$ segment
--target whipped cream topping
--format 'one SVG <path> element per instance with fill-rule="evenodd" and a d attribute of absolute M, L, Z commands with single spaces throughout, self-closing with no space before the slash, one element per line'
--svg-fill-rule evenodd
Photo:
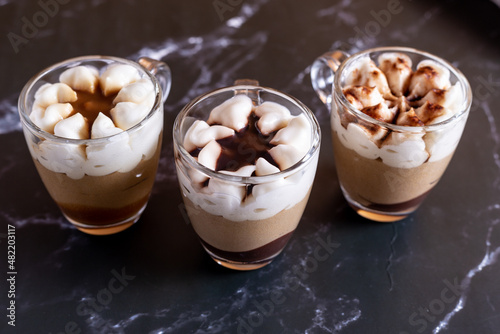
<path fill-rule="evenodd" d="M 126 130 L 140 122 L 147 114 L 153 105 L 155 98 L 154 87 L 150 80 L 142 79 L 137 69 L 129 65 L 115 64 L 107 67 L 101 76 L 96 68 L 88 66 L 79 66 L 68 69 L 61 74 L 58 83 L 43 85 L 37 90 L 30 118 L 35 124 L 43 130 L 65 138 L 82 139 L 88 139 L 92 137 L 90 132 L 85 136 L 76 138 L 63 136 L 66 130 L 61 131 L 61 135 L 54 133 L 54 126 L 73 113 L 71 102 L 77 101 L 77 91 L 95 93 L 96 89 L 100 88 L 104 96 L 109 96 L 113 94 L 117 94 L 113 101 L 114 107 L 111 111 L 111 120 L 120 130 Z M 77 125 L 75 122 L 62 122 L 61 127 Z M 102 136 L 107 136 L 117 131 L 109 128 L 109 134 L 100 131 Z M 92 125 L 84 118 L 89 130 Z M 78 129 L 67 129 L 72 133 Z M 78 126 L 82 126 L 79 122 Z"/>
<path fill-rule="evenodd" d="M 361 58 L 349 68 L 344 69 L 348 72 L 343 90 L 344 96 L 351 105 L 365 114 L 379 121 L 409 127 L 408 132 L 397 132 L 378 125 L 356 120 L 351 115 L 333 110 L 331 120 L 332 127 L 337 133 L 344 146 L 354 150 L 363 157 L 371 159 L 379 158 L 390 167 L 411 168 L 419 166 L 427 161 L 437 161 L 453 153 L 460 138 L 465 124 L 465 119 L 444 129 L 433 131 L 412 130 L 411 127 L 420 127 L 440 123 L 459 112 L 463 97 L 460 83 L 451 84 L 449 70 L 442 65 L 432 60 L 421 60 L 413 71 L 411 58 L 404 53 L 388 52 L 380 55 L 377 60 L 378 66 L 367 56 Z"/>
<path fill-rule="evenodd" d="M 195 120 L 184 135 L 183 146 L 201 165 L 225 175 L 243 177 L 271 175 L 285 170 L 299 162 L 310 150 L 313 143 L 313 125 L 305 114 L 294 115 L 284 106 L 275 102 L 266 101 L 256 106 L 247 95 L 238 94 L 219 105 L 211 111 L 207 121 Z M 269 182 L 248 185 L 212 177 L 192 168 L 180 168 L 178 163 L 178 177 L 185 196 L 209 213 L 223 216 L 232 221 L 255 220 L 268 218 L 300 202 L 308 193 L 314 179 L 319 150 L 315 150 L 314 156 L 304 168 L 286 177 L 278 177 Z M 239 136 L 245 136 L 251 127 L 257 129 L 259 138 L 267 143 L 265 149 L 261 146 L 251 147 L 245 142 L 240 143 L 237 149 L 238 153 L 244 155 L 243 161 L 237 157 L 226 162 L 222 156 L 228 152 L 227 144 Z M 221 158 L 226 163 L 220 164 Z"/>
<path fill-rule="evenodd" d="M 40 129 L 59 137 L 71 139 L 95 139 L 107 137 L 107 140 L 83 145 L 56 142 L 47 140 L 31 144 L 30 149 L 33 155 L 43 166 L 52 171 L 67 174 L 70 178 L 79 179 L 85 175 L 100 176 L 116 172 L 129 172 L 143 159 L 151 158 L 157 147 L 160 134 L 162 130 L 163 112 L 155 113 L 147 124 L 136 132 L 129 133 L 125 131 L 142 121 L 150 113 L 155 101 L 155 88 L 149 78 L 130 65 L 122 64 L 111 64 L 100 70 L 91 66 L 78 66 L 67 69 L 59 77 L 59 82 L 45 84 L 36 91 L 30 118 Z M 93 120 L 86 118 L 74 105 L 84 93 L 99 94 L 105 98 L 111 99 L 110 110 L 99 112 Z M 95 108 L 96 101 L 91 97 L 82 101 L 84 107 Z"/>

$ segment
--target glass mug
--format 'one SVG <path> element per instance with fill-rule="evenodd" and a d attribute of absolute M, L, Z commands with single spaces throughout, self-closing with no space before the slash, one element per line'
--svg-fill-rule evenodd
<path fill-rule="evenodd" d="M 35 165 L 44 184 L 49 193 L 69 222 L 82 232 L 95 235 L 104 235 L 116 233 L 126 229 L 135 223 L 140 217 L 148 202 L 155 178 L 161 149 L 163 126 L 163 104 L 169 94 L 171 83 L 171 71 L 165 63 L 144 57 L 136 62 L 120 58 L 98 55 L 73 58 L 56 64 L 43 70 L 28 81 L 19 97 L 18 108 L 26 141 Z M 40 101 L 44 88 L 59 82 L 62 72 L 82 66 L 90 70 L 84 73 L 94 73 L 89 82 L 95 80 L 99 81 L 103 71 L 114 66 L 115 70 L 114 76 L 115 80 L 124 80 L 125 70 L 136 80 L 142 84 L 129 91 L 129 95 L 134 99 L 142 98 L 143 92 L 148 98 L 148 104 L 141 104 L 143 119 L 137 119 L 132 127 L 122 131 L 109 124 L 105 125 L 113 128 L 111 132 L 89 139 L 81 139 L 53 134 L 56 130 L 44 130 L 35 123 L 29 115 L 42 105 Z M 86 93 L 75 89 L 78 99 L 73 103 L 80 103 L 86 107 L 93 109 L 92 104 L 104 102 L 105 97 L 91 97 L 86 102 L 83 97 Z M 48 99 L 65 100 L 58 94 L 48 95 Z M 115 103 L 112 99 L 119 95 L 121 91 L 108 97 L 108 103 Z M 102 85 L 96 84 L 96 92 L 102 90 Z M 48 106 L 41 114 L 48 117 Z M 106 93 L 95 93 L 101 95 Z"/>
<path fill-rule="evenodd" d="M 260 87 L 256 81 L 242 80 L 230 86 L 201 95 L 185 106 L 175 120 L 173 136 L 175 160 L 180 187 L 188 217 L 206 252 L 219 264 L 228 268 L 239 270 L 251 270 L 260 268 L 268 264 L 283 250 L 300 220 L 308 200 L 315 175 L 320 147 L 320 128 L 314 115 L 304 104 L 290 96 L 270 88 Z M 301 116 L 303 121 L 308 124 L 304 139 L 309 143 L 300 159 L 288 168 L 263 175 L 252 173 L 253 165 L 246 165 L 240 169 L 251 168 L 250 173 L 243 175 L 209 168 L 199 162 L 202 152 L 196 159 L 192 154 L 192 148 L 187 147 L 186 137 L 195 122 L 207 121 L 214 109 L 233 97 L 243 96 L 253 109 L 271 101 L 287 108 L 293 117 Z M 250 160 L 255 158 L 256 151 L 251 145 L 255 140 L 238 145 L 238 151 Z M 236 165 L 240 164 L 235 160 L 231 160 Z M 246 130 L 254 125 L 248 125 Z"/>
<path fill-rule="evenodd" d="M 471 88 L 465 76 L 447 61 L 428 53 L 405 47 L 380 47 L 362 51 L 351 56 L 341 51 L 329 52 L 316 59 L 311 68 L 311 77 L 313 88 L 331 113 L 332 140 L 338 177 L 342 192 L 350 206 L 361 216 L 375 221 L 391 222 L 403 219 L 416 210 L 430 191 L 438 182 L 448 165 L 460 140 L 469 112 L 472 100 Z M 371 98 L 378 103 L 377 93 L 383 85 L 376 76 L 384 76 L 391 86 L 391 92 L 385 92 L 393 101 L 381 103 L 411 107 L 394 115 L 390 114 L 387 119 L 397 119 L 396 124 L 386 121 L 383 113 L 361 104 L 354 105 L 362 99 L 366 105 Z M 417 121 L 414 117 L 417 113 L 422 118 L 434 110 L 441 112 L 445 110 L 455 111 L 452 116 L 443 119 L 435 118 L 429 124 Z M 352 85 L 363 81 L 379 84 L 365 89 L 365 95 L 361 94 L 362 85 Z M 428 82 L 426 78 L 434 78 L 437 86 L 425 86 Z M 378 63 L 378 68 L 384 68 L 386 75 L 372 66 Z M 388 110 L 380 103 L 377 110 Z M 437 78 L 446 78 L 449 72 L 449 82 Z M 449 109 L 436 105 L 438 101 Z M 401 63 L 389 60 L 391 56 Z M 353 95 L 361 93 L 353 100 Z M 433 71 L 441 75 L 434 76 Z"/>

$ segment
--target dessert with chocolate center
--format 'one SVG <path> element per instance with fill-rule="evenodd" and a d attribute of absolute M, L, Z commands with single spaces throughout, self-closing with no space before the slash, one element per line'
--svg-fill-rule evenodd
<path fill-rule="evenodd" d="M 246 95 L 238 94 L 209 111 L 208 120 L 195 119 L 182 138 L 182 147 L 189 153 L 185 156 L 177 149 L 176 156 L 179 180 L 189 218 L 205 249 L 217 262 L 229 268 L 246 270 L 258 268 L 267 264 L 282 251 L 297 226 L 307 203 L 315 173 L 317 163 L 319 140 L 315 121 L 305 114 L 292 115 L 288 108 L 275 102 L 265 101 L 258 105 Z M 189 166 L 197 164 L 207 167 L 211 173 Z M 288 170 L 290 174 L 282 174 Z M 298 167 L 302 162 L 304 166 Z"/>

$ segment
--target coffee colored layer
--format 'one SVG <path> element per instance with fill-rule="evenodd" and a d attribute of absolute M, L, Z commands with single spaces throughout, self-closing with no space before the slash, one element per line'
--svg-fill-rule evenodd
<path fill-rule="evenodd" d="M 110 110 L 114 107 L 113 102 L 117 94 L 113 94 L 109 96 L 104 96 L 102 93 L 99 85 L 96 85 L 95 92 L 93 93 L 88 92 L 84 91 L 76 91 L 77 95 L 77 100 L 71 103 L 73 110 L 71 115 L 79 113 L 86 118 L 89 123 L 89 129 L 100 112 L 107 116 L 111 118 Z"/>
<path fill-rule="evenodd" d="M 347 148 L 339 141 L 337 132 L 333 131 L 332 140 L 338 176 L 341 184 L 344 189 L 353 200 L 364 206 L 369 207 L 375 203 L 380 208 L 384 207 L 392 212 L 399 206 L 404 208 L 412 206 L 414 201 L 422 201 L 425 196 L 438 182 L 452 158 L 452 154 L 438 161 L 432 162 L 426 162 L 415 168 L 401 168 L 391 167 L 385 164 L 379 159 L 369 159 L 361 156 L 353 150 Z"/>
<path fill-rule="evenodd" d="M 83 224 L 100 226 L 117 223 L 137 213 L 146 204 L 154 182 L 161 149 L 161 140 L 159 140 L 157 148 L 152 158 L 148 160 L 143 160 L 132 170 L 126 173 L 115 172 L 104 176 L 92 176 L 86 175 L 80 179 L 73 179 L 62 173 L 57 173 L 47 169 L 35 159 L 35 164 L 44 183 L 51 196 L 65 214 L 75 221 Z"/>
<path fill-rule="evenodd" d="M 302 200 L 292 207 L 286 209 L 269 218 L 258 220 L 232 221 L 220 216 L 216 216 L 209 213 L 194 204 L 188 197 L 184 197 L 187 212 L 194 229 L 201 239 L 211 246 L 219 250 L 236 253 L 251 251 L 266 245 L 283 236 L 295 230 L 301 218 L 309 197 L 310 189 Z"/>
<path fill-rule="evenodd" d="M 284 235 L 265 245 L 249 251 L 241 252 L 230 252 L 221 250 L 214 247 L 209 244 L 200 238 L 201 243 L 212 253 L 217 256 L 223 259 L 231 261 L 247 263 L 254 263 L 263 260 L 268 259 L 273 256 L 277 254 L 284 248 L 291 237 L 293 232 L 293 231 Z"/>

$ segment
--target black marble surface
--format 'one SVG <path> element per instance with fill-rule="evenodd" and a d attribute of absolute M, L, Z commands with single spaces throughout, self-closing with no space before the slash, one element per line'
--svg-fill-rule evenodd
<path fill-rule="evenodd" d="M 127 1 L 109 0 L 0 0 L 1 47 L 0 52 L 0 281 L 0 333 L 432 333 L 500 333 L 500 8 L 491 1 L 329 0 L 303 1 L 269 0 L 162 0 Z M 175 115 L 190 99 L 209 90 L 230 84 L 237 78 L 254 78 L 264 85 L 295 95 L 313 110 L 321 123 L 323 134 L 322 152 L 312 195 L 300 225 L 285 250 L 272 264 L 258 271 L 238 272 L 219 267 L 203 250 L 179 206 L 181 202 L 173 161 L 171 129 Z M 162 156 L 153 195 L 141 220 L 132 228 L 113 236 L 99 237 L 83 235 L 64 220 L 41 183 L 27 149 L 17 116 L 16 99 L 25 82 L 41 69 L 63 59 L 89 54 L 104 54 L 134 59 L 143 55 L 165 60 L 173 70 L 173 87 L 165 106 L 166 114 Z M 344 201 L 336 177 L 330 141 L 328 113 L 311 88 L 308 69 L 316 57 L 326 51 L 340 47 L 350 52 L 384 44 L 417 47 L 448 59 L 462 70 L 472 85 L 474 101 L 464 135 L 447 172 L 421 208 L 409 218 L 393 224 L 372 223 L 356 215 Z M 8 282 L 8 225 L 15 226 L 15 287 Z M 15 300 L 15 328 L 9 324 L 7 307 Z M 14 287 L 15 298 L 8 297 Z"/>

